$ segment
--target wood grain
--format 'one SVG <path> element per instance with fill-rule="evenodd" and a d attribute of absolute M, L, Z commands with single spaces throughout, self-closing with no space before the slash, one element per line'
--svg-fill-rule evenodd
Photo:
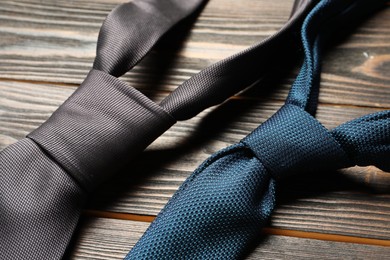
<path fill-rule="evenodd" d="M 101 1 L 94 3 L 67 4 L 61 1 L 51 1 L 47 3 L 31 0 L 21 2 L 3 1 L 0 7 L 0 33 L 2 37 L 0 44 L 0 72 L 2 78 L 31 80 L 80 84 L 90 68 L 95 54 L 96 40 L 100 25 L 107 13 L 118 1 Z M 189 33 L 183 29 L 179 29 L 164 40 L 157 51 L 150 55 L 130 73 L 125 76 L 126 80 L 134 86 L 141 89 L 159 89 L 165 91 L 170 91 L 203 68 L 219 60 L 262 40 L 280 28 L 287 19 L 292 1 L 287 4 L 283 1 L 270 2 L 263 0 L 254 1 L 244 0 L 239 3 L 232 0 L 212 0 L 207 5 Z M 390 79 L 387 72 L 389 67 L 390 29 L 385 26 L 376 26 L 381 23 L 386 24 L 390 22 L 390 6 L 366 21 L 349 37 L 343 41 L 325 57 L 324 70 L 320 100 L 324 103 L 356 105 L 356 99 L 361 106 L 389 107 Z M 278 98 L 283 99 L 295 75 L 294 73 L 282 84 Z"/>
<path fill-rule="evenodd" d="M 51 114 L 80 84 L 91 67 L 95 53 L 97 35 L 102 22 L 109 11 L 123 0 L 67 1 L 63 0 L 47 1 L 35 0 L 5 1 L 0 2 L 0 150 L 22 138 L 46 120 Z M 292 70 L 278 69 L 266 79 L 220 106 L 206 110 L 191 120 L 180 122 L 158 139 L 142 154 L 104 187 L 93 195 L 87 208 L 106 212 L 110 217 L 110 212 L 155 216 L 190 173 L 204 160 L 216 151 L 238 141 L 271 115 L 281 106 L 298 71 L 296 66 Z M 183 24 L 170 33 L 141 63 L 123 77 L 124 81 L 135 87 L 157 102 L 188 78 L 207 66 L 262 40 L 280 28 L 287 19 L 292 1 L 241 0 L 210 0 L 194 24 Z M 374 167 L 354 167 L 335 172 L 311 173 L 281 182 L 279 188 L 278 206 L 270 224 L 272 228 L 390 240 L 390 175 Z M 317 118 L 329 129 L 346 121 L 362 115 L 390 108 L 390 28 L 385 25 L 390 23 L 390 5 L 365 21 L 353 33 L 344 37 L 324 57 L 319 108 Z M 270 235 L 263 240 L 251 259 L 389 259 L 390 252 L 388 248 Z M 88 217 L 81 225 L 80 231 L 71 259 L 121 259 L 149 224 L 139 222 Z"/>
<path fill-rule="evenodd" d="M 390 196 L 385 194 L 374 194 L 369 192 L 362 183 L 350 183 L 345 176 L 334 173 L 327 176 L 311 174 L 292 180 L 288 180 L 281 184 L 277 207 L 271 219 L 271 226 L 279 228 L 336 234 L 383 239 L 388 239 L 390 235 L 390 211 L 389 202 Z M 182 182 L 191 172 L 162 168 L 157 170 L 147 166 L 148 159 L 142 158 L 143 166 L 138 166 L 133 171 L 128 171 L 94 195 L 94 199 L 90 203 L 89 208 L 115 212 L 156 215 L 166 203 Z M 180 156 L 180 161 L 185 162 L 191 155 Z"/>
<path fill-rule="evenodd" d="M 108 211 L 146 215 L 156 215 L 163 207 L 179 186 L 200 163 L 213 153 L 224 147 L 237 142 L 277 110 L 283 103 L 270 99 L 248 100 L 244 98 L 235 98 L 217 108 L 209 109 L 192 119 L 184 122 L 180 122 L 158 139 L 130 166 L 97 193 L 88 208 Z M 272 220 L 272 226 L 282 228 L 387 239 L 390 235 L 390 214 L 389 195 L 376 195 L 368 192 L 389 190 L 390 176 L 377 170 L 358 174 L 357 170 L 350 170 L 343 173 L 321 174 L 308 174 L 293 181 L 289 180 L 280 188 L 281 194 L 280 203 Z M 45 121 L 56 108 L 74 91 L 75 87 L 51 84 L 3 81 L 0 85 L 3 95 L 0 100 L 0 119 L 2 123 L 0 127 L 3 138 L 0 138 L 0 147 L 4 147 L 11 142 L 19 139 Z M 378 108 L 356 107 L 341 107 L 330 105 L 320 105 L 317 116 L 325 126 L 331 128 L 343 122 L 364 114 L 378 111 Z M 161 100 L 163 93 L 153 93 L 154 100 Z M 369 178 L 374 174 L 383 178 Z"/>
<path fill-rule="evenodd" d="M 345 243 L 308 239 L 282 236 L 263 235 L 259 241 L 259 243 L 255 250 L 247 259 L 352 259 L 364 259 L 364 256 L 368 256 L 372 259 L 389 259 L 390 252 L 390 248 L 381 246 L 363 245 L 359 245 L 351 243 Z M 83 222 L 83 228 L 76 237 L 75 246 L 71 252 L 70 259 L 123 259 L 129 249 L 133 247 L 150 223 L 131 221 L 96 218 L 85 218 Z"/>
<path fill-rule="evenodd" d="M 230 144 L 238 141 L 250 132 L 275 112 L 283 103 L 274 98 L 274 93 L 264 93 L 270 90 L 270 86 L 261 85 L 264 92 L 260 93 L 255 93 L 261 90 L 255 89 L 252 93 L 250 99 L 246 98 L 245 93 L 226 102 L 221 106 L 208 109 L 191 120 L 179 122 L 169 131 L 164 136 L 164 138 L 172 138 L 187 137 L 198 131 L 201 136 L 211 130 L 212 132 L 219 135 Z M 0 119 L 2 123 L 0 127 L 2 135 L 7 135 L 11 138 L 20 139 L 43 123 L 75 90 L 76 86 L 64 84 L 37 82 L 26 82 L 7 80 L 0 80 Z M 328 128 L 333 128 L 344 122 L 369 113 L 373 113 L 382 110 L 383 108 L 352 106 L 344 106 L 320 104 L 318 109 L 317 118 Z M 152 90 L 144 93 L 158 103 L 162 99 L 168 94 Z M 177 142 L 180 140 L 173 140 L 170 142 Z"/>

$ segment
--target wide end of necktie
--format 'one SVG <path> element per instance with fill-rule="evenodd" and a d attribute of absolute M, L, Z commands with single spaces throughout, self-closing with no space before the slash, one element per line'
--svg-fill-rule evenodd
<path fill-rule="evenodd" d="M 0 246 L 0 259 L 61 259 L 70 239 L 75 228 L 82 208 L 86 200 L 86 193 L 63 168 L 55 162 L 31 139 L 25 138 L 16 143 L 11 145 L 0 153 Z"/>
<path fill-rule="evenodd" d="M 177 259 L 232 259 L 242 256 L 245 252 L 245 241 L 256 237 L 259 231 L 265 224 L 274 207 L 275 182 L 263 166 L 252 153 L 242 142 L 220 151 L 209 158 L 187 179 L 151 225 L 145 234 L 128 255 L 125 259 L 167 259 L 173 257 Z"/>

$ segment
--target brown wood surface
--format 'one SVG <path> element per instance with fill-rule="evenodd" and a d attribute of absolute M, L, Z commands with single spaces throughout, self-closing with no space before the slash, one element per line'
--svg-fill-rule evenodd
<path fill-rule="evenodd" d="M 89 216 L 80 226 L 80 233 L 76 238 L 72 259 L 120 259 L 146 228 L 151 219 L 143 216 L 155 216 L 189 174 L 212 153 L 241 139 L 280 107 L 297 72 L 297 65 L 290 70 L 276 70 L 272 76 L 216 108 L 211 108 L 190 120 L 176 124 L 125 169 L 93 195 L 88 207 Z M 123 2 L 118 0 L 80 1 L 60 1 L 20 0 L 22 1 L 0 1 L 0 149 L 22 138 L 46 120 L 50 115 L 79 85 L 91 67 L 95 53 L 97 35 L 101 24 L 108 12 L 117 4 Z M 390 256 L 390 241 L 390 175 L 373 167 L 356 167 L 335 172 L 313 173 L 283 181 L 279 186 L 278 206 L 270 224 L 271 229 L 280 231 L 268 236 L 258 247 L 252 259 L 330 258 L 337 259 L 384 259 Z M 265 38 L 281 27 L 288 17 L 292 1 L 240 0 L 210 0 L 193 26 L 183 26 L 167 36 L 147 58 L 122 79 L 157 101 L 160 100 L 187 78 L 209 65 Z M 365 21 L 324 56 L 319 109 L 317 117 L 326 127 L 331 128 L 358 116 L 390 108 L 390 21 L 390 5 Z M 302 237 L 295 232 L 304 232 L 308 236 Z M 333 236 L 335 241 L 327 241 L 327 236 Z M 132 222 L 135 217 L 145 222 Z M 117 212 L 122 220 L 114 220 Z M 344 242 L 343 237 L 349 237 L 349 243 Z"/>
<path fill-rule="evenodd" d="M 247 259 L 384 259 L 390 259 L 388 248 L 382 246 L 366 245 L 359 244 L 311 239 L 272 235 L 264 233 L 259 239 L 260 245 Z M 133 247 L 134 245 L 148 226 L 148 223 L 128 220 L 124 220 L 97 218 L 84 218 L 82 222 L 84 228 L 81 229 L 75 242 L 75 247 L 71 255 L 71 259 L 123 259 L 127 252 L 127 249 Z M 127 230 L 133 230 L 129 233 Z"/>

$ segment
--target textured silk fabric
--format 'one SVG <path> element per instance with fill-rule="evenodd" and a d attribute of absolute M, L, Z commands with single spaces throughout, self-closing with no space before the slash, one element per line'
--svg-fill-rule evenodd
<path fill-rule="evenodd" d="M 319 85 L 321 41 L 338 26 L 335 21 L 349 23 L 382 5 L 385 1 L 357 0 L 322 0 L 314 7 L 305 20 L 302 27 L 302 40 L 304 48 L 305 59 L 300 72 L 292 87 L 285 105 L 273 116 L 240 142 L 216 153 L 199 166 L 195 171 L 183 184 L 153 222 L 125 259 L 240 259 L 247 255 L 259 236 L 262 228 L 268 221 L 275 205 L 275 190 L 276 180 L 295 173 L 328 169 L 332 170 L 355 165 L 375 165 L 385 170 L 390 170 L 390 111 L 373 114 L 348 122 L 330 131 L 320 124 L 314 117 Z"/>
<path fill-rule="evenodd" d="M 48 121 L 26 138 L 6 148 L 0 154 L 0 259 L 61 259 L 70 241 L 83 205 L 87 198 L 87 192 L 95 187 L 128 154 L 135 154 L 144 148 L 175 122 L 163 109 L 126 84 L 108 73 L 119 73 L 123 63 L 136 64 L 165 32 L 183 18 L 189 15 L 205 1 L 200 0 L 178 1 L 136 0 L 129 3 L 121 5 L 113 11 L 117 19 L 109 15 L 101 30 L 99 38 L 95 67 L 106 71 L 92 70 L 81 86 L 53 115 Z M 151 24 L 154 36 L 145 35 L 145 31 L 131 30 L 128 34 L 118 31 L 112 32 L 105 26 L 125 29 L 120 26 L 122 20 L 134 25 Z M 130 47 L 140 52 L 136 55 L 129 54 L 125 47 Z M 124 46 L 115 49 L 116 44 L 122 43 L 120 37 L 126 38 Z M 154 18 L 165 14 L 165 19 L 153 23 Z M 122 33 L 119 37 L 110 37 L 110 33 Z M 177 15 L 172 15 L 172 10 L 177 10 Z M 101 67 L 101 62 L 108 63 Z"/>
<path fill-rule="evenodd" d="M 339 142 L 342 147 L 348 154 L 352 164 L 362 166 L 375 165 L 383 170 L 390 173 L 390 110 L 367 115 L 345 123 L 337 127 L 331 131 L 332 136 Z"/>
<path fill-rule="evenodd" d="M 165 32 L 178 22 L 193 12 L 203 3 L 207 1 L 201 0 L 166 0 L 162 1 L 150 0 L 134 0 L 130 2 L 120 5 L 112 10 L 105 20 L 99 33 L 97 51 L 97 55 L 92 68 L 106 72 L 111 75 L 118 77 L 124 74 L 137 64 L 149 51 L 157 42 Z"/>
<path fill-rule="evenodd" d="M 279 31 L 262 41 L 249 48 L 216 63 L 196 74 L 184 82 L 160 103 L 161 107 L 173 116 L 177 120 L 185 120 L 194 116 L 209 107 L 221 103 L 234 94 L 253 84 L 258 80 L 266 76 L 272 66 L 280 66 L 280 64 L 286 64 L 286 55 L 279 55 L 285 50 L 296 50 L 300 49 L 299 39 L 298 35 L 303 19 L 312 8 L 317 0 L 296 0 L 290 19 Z"/>
<path fill-rule="evenodd" d="M 81 209 L 86 199 L 86 194 L 74 180 L 35 143 L 31 140 L 26 138 L 8 147 L 0 153 L 0 205 L 1 209 L 0 220 L 0 259 L 61 259 L 64 252 L 71 238 L 73 231 L 76 226 Z"/>
<path fill-rule="evenodd" d="M 207 0 L 135 0 L 118 6 L 107 17 L 100 31 L 97 46 L 97 55 L 92 70 L 78 89 L 45 123 L 22 140 L 8 147 L 0 153 L 0 207 L 1 211 L 0 242 L 0 259 L 60 259 L 65 252 L 77 223 L 83 203 L 88 198 L 88 193 L 108 177 L 115 169 L 141 151 L 178 120 L 190 118 L 204 109 L 220 102 L 251 84 L 264 75 L 268 64 L 281 48 L 291 47 L 285 43 L 297 43 L 296 34 L 305 16 L 311 8 L 313 1 L 307 0 L 299 1 L 290 19 L 282 29 L 272 37 L 240 53 L 226 59 L 204 70 L 185 82 L 159 105 L 150 100 L 141 93 L 117 78 L 138 63 L 144 56 L 170 28 L 204 4 Z M 259 64 L 259 68 L 248 70 L 244 66 L 252 68 Z"/>
<path fill-rule="evenodd" d="M 47 122 L 27 136 L 32 139 L 54 158 L 84 189 L 91 191 L 111 174 L 119 163 L 143 150 L 177 121 L 159 106 L 150 100 L 137 90 L 114 77 L 101 71 L 92 70 L 76 92 L 51 116 Z"/>

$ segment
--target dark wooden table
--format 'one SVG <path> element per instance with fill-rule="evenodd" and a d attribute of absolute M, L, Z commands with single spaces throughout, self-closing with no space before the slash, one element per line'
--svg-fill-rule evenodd
<path fill-rule="evenodd" d="M 143 233 L 149 224 L 183 181 L 210 154 L 241 139 L 280 107 L 297 72 L 298 62 L 290 71 L 277 71 L 276 75 L 261 82 L 248 91 L 233 98 L 221 106 L 207 110 L 193 119 L 177 124 L 148 148 L 130 167 L 119 174 L 93 195 L 84 213 L 71 250 L 71 259 L 121 259 Z M 107 13 L 122 0 L 71 1 L 67 0 L 44 1 L 40 0 L 27 0 L 13 1 L 1 0 L 0 5 L 0 149 L 22 138 L 42 123 L 79 85 L 89 70 L 94 59 L 97 35 L 101 24 Z M 263 233 L 263 239 L 250 258 L 257 259 L 390 259 L 390 175 L 373 167 L 355 168 L 334 172 L 312 173 L 282 182 L 279 186 L 278 206 L 269 226 Z M 122 79 L 157 101 L 165 96 L 183 81 L 203 68 L 265 38 L 281 27 L 288 17 L 293 1 L 239 0 L 210 0 L 190 32 L 185 35 L 172 33 L 140 64 Z M 317 116 L 326 127 L 330 128 L 361 115 L 390 108 L 390 5 L 367 20 L 356 30 L 328 52 L 324 58 L 319 109 Z"/>

